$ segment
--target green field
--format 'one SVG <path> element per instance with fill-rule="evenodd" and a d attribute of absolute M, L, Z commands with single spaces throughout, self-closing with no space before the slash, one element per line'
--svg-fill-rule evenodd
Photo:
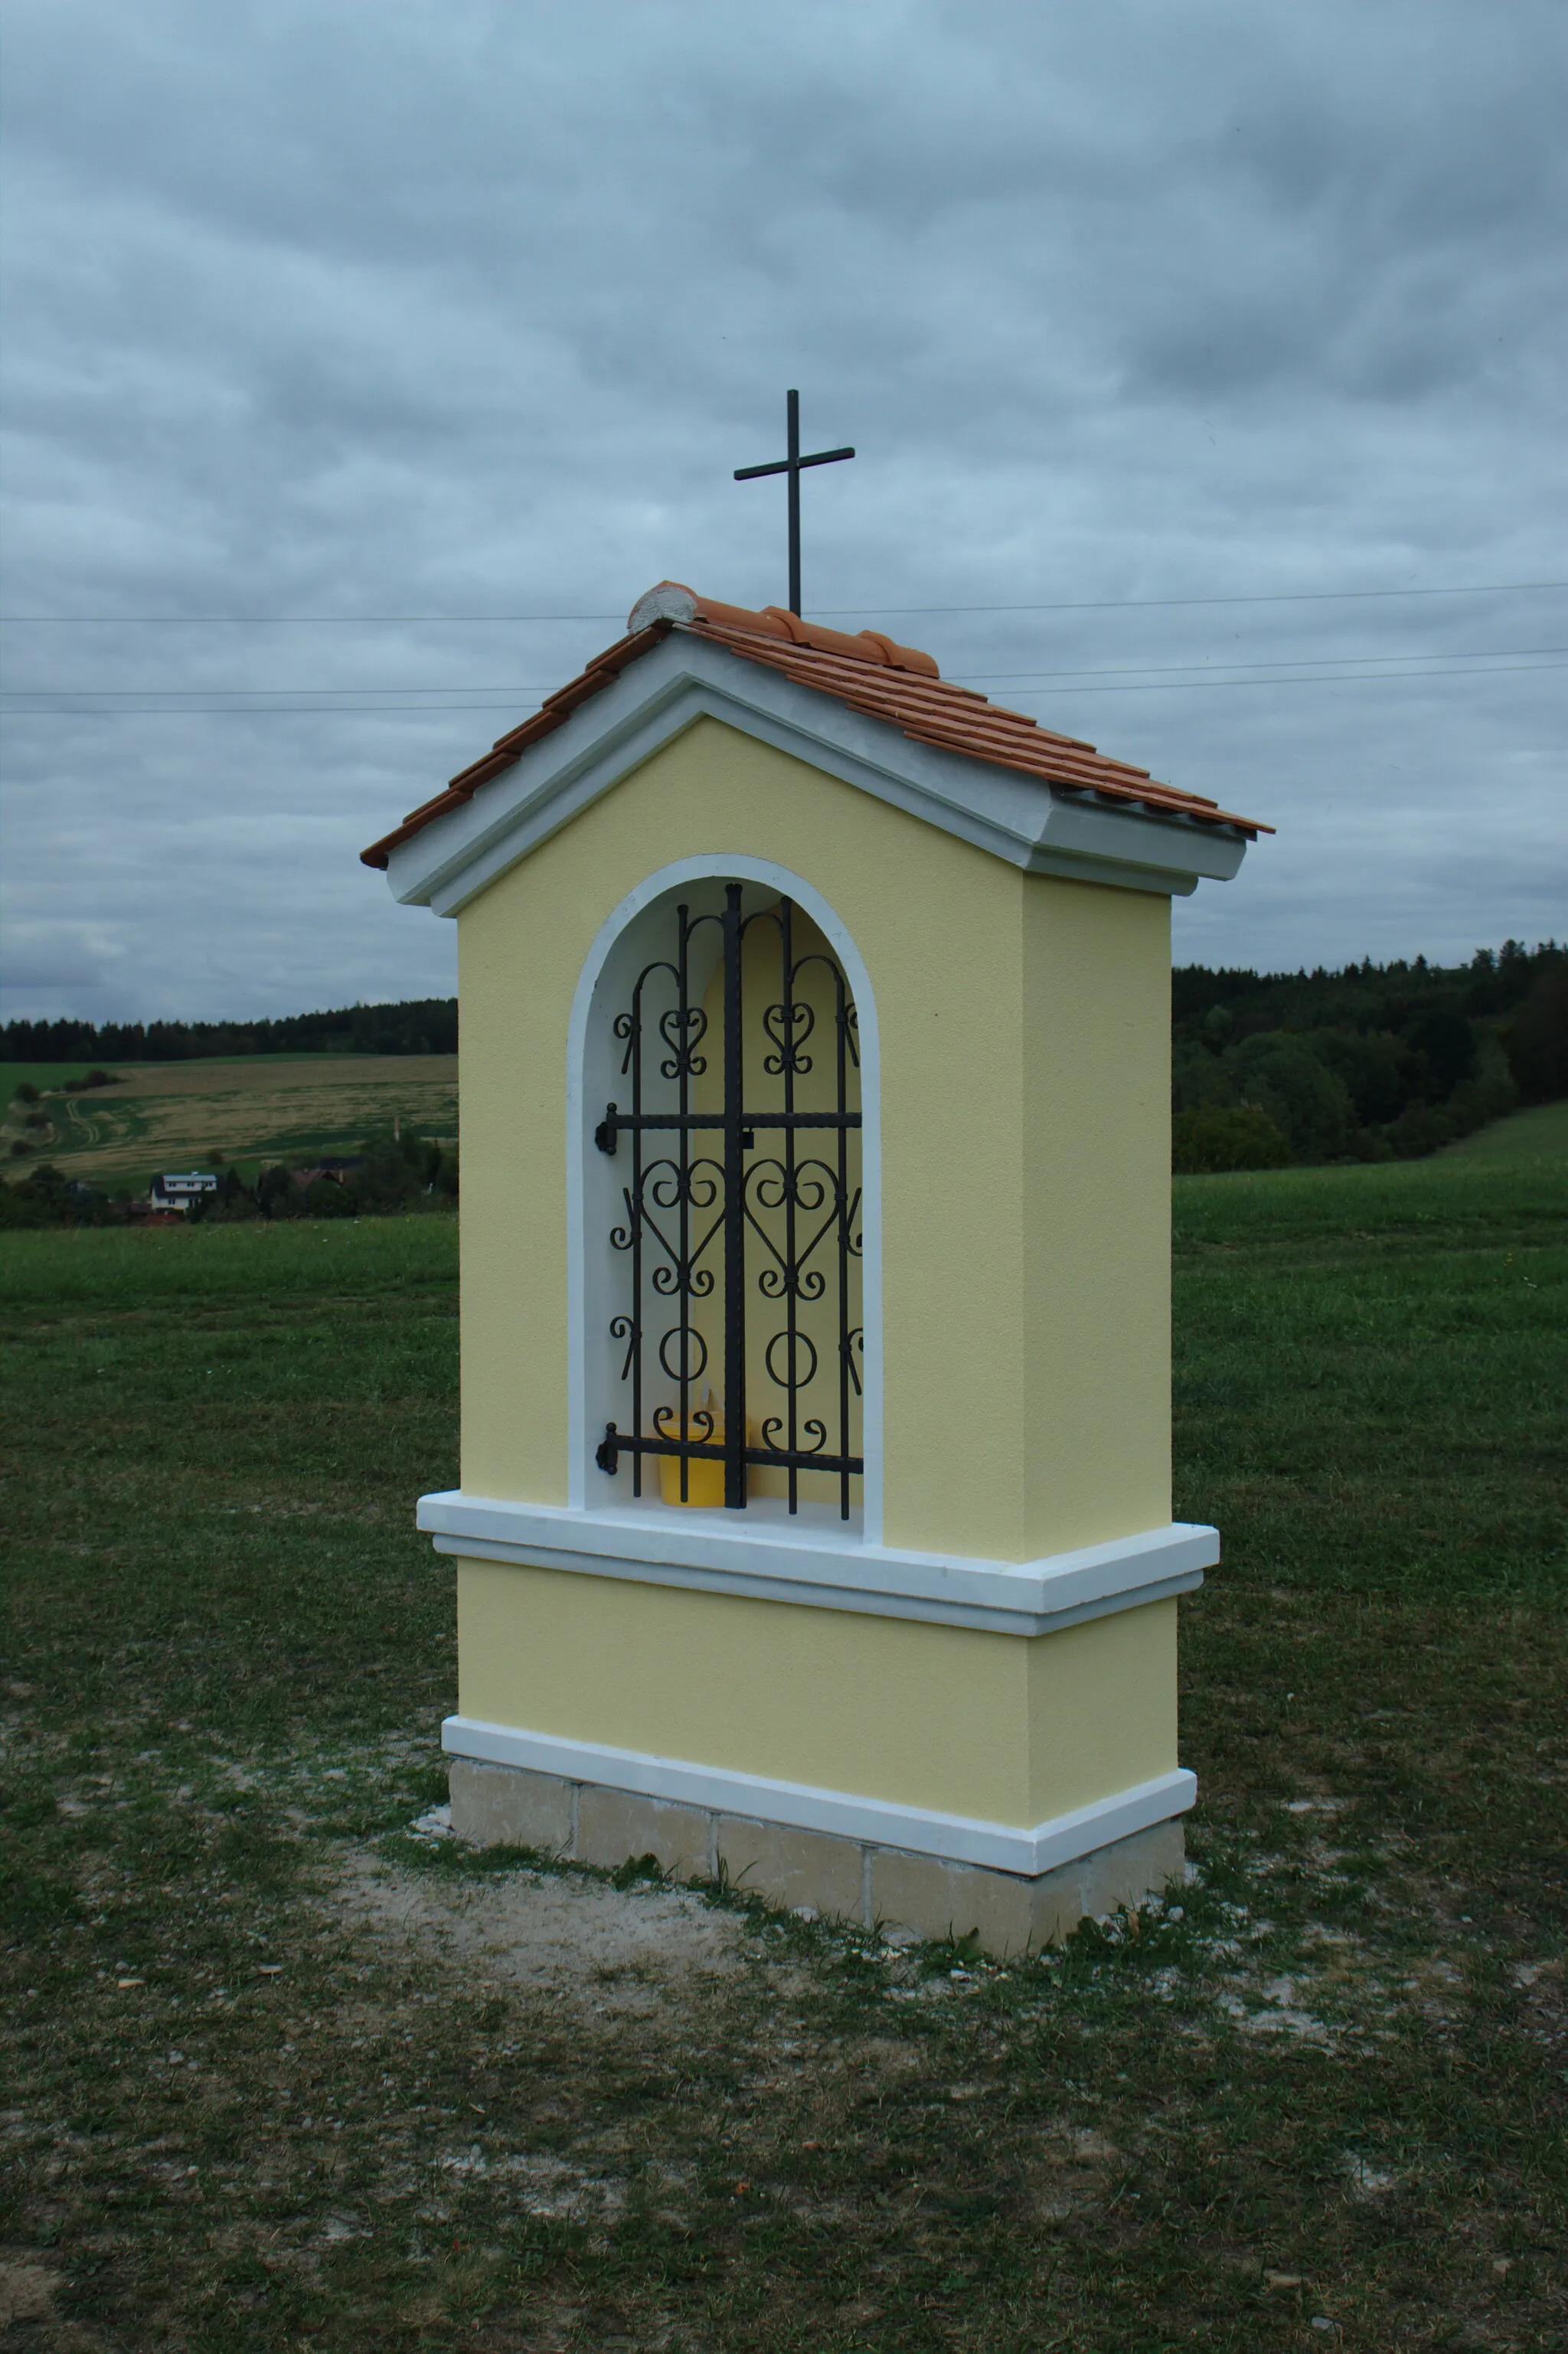
<path fill-rule="evenodd" d="M 84 1076 L 93 1068 L 109 1066 L 83 1062 L 64 1062 L 50 1063 L 0 1062 L 0 1111 L 9 1106 L 18 1087 L 29 1082 L 41 1091 L 62 1087 L 66 1081 Z"/>
<path fill-rule="evenodd" d="M 1446 1149 L 1446 1152 L 1470 1158 L 1568 1156 L 1568 1102 L 1555 1102 L 1530 1108 L 1494 1123 Z"/>
<path fill-rule="evenodd" d="M 455 1240 L 450 1221 L 16 1235 L 5 1246 L 13 1545 L 5 1670 L 6 2209 L 0 2220 L 0 2295 L 24 2320 L 2 2344 L 229 2354 L 664 2349 L 680 2354 L 1009 2354 L 1568 2347 L 1568 1638 L 1563 1397 L 1568 1392 L 1568 1160 L 1453 1156 L 1410 1165 L 1181 1181 L 1176 1188 L 1177 1513 L 1221 1524 L 1226 1562 L 1184 1607 L 1183 1755 L 1202 1781 L 1181 1907 L 1084 1930 L 1065 1951 L 995 1967 L 951 1947 L 893 1948 L 741 1903 L 409 1835 L 442 1787 L 435 1731 L 453 1698 L 450 1570 L 411 1530 L 411 1497 L 455 1478 Z"/>
<path fill-rule="evenodd" d="M 457 1130 L 457 1058 L 453 1056 L 260 1055 L 114 1066 L 115 1086 L 76 1095 L 50 1091 L 38 1108 L 52 1123 L 47 1130 L 29 1129 L 13 1087 L 0 1129 L 0 1153 L 11 1176 L 25 1175 L 27 1162 L 8 1158 L 16 1139 L 31 1142 L 37 1159 L 102 1189 L 143 1188 L 154 1172 L 211 1165 L 217 1154 L 251 1177 L 265 1163 L 350 1150 L 368 1133 L 399 1118 L 422 1134 L 451 1138 Z M 56 1068 L 74 1076 L 90 1066 L 11 1066 L 6 1070 L 28 1076 Z"/>

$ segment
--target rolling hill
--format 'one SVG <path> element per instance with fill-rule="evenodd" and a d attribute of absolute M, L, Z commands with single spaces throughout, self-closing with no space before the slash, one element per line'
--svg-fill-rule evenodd
<path fill-rule="evenodd" d="M 111 1066 L 115 1086 L 66 1094 L 57 1066 L 7 1066 L 11 1087 L 29 1077 L 41 1095 L 36 1107 L 11 1097 L 0 1125 L 0 1151 L 7 1176 L 17 1179 L 41 1161 L 52 1162 L 67 1176 L 108 1190 L 143 1187 L 153 1172 L 211 1165 L 217 1156 L 251 1176 L 262 1164 L 299 1161 L 314 1152 L 347 1152 L 370 1131 L 399 1120 L 420 1134 L 451 1140 L 457 1133 L 457 1055 L 284 1055 Z M 42 1114 L 48 1125 L 27 1126 L 27 1113 Z"/>

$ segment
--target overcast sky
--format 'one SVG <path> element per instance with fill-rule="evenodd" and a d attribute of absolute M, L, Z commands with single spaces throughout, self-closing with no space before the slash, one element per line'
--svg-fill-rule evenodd
<path fill-rule="evenodd" d="M 637 594 L 665 575 L 740 603 L 784 599 L 783 489 L 730 474 L 782 451 L 784 387 L 800 386 L 808 448 L 853 441 L 859 456 L 805 482 L 805 607 L 928 647 L 945 673 L 1277 827 L 1234 880 L 1177 904 L 1177 958 L 1273 968 L 1472 949 L 1568 931 L 1562 748 L 1568 620 L 1562 462 L 1565 33 L 1561 0 L 1215 0 L 799 1 L 782 11 L 714 0 L 0 0 L 5 48 L 5 1013 L 112 1017 L 255 1015 L 450 990 L 454 927 L 394 903 L 355 854 L 614 637 Z"/>

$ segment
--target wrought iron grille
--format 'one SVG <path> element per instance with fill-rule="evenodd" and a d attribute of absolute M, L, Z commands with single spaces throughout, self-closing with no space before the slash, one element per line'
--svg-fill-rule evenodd
<path fill-rule="evenodd" d="M 724 1505 L 744 1510 L 755 1474 L 772 1471 L 796 1513 L 802 1479 L 829 1479 L 845 1520 L 863 1456 L 852 1450 L 861 1381 L 858 1035 L 853 1001 L 842 971 L 815 928 L 787 898 L 747 915 L 739 883 L 726 884 L 722 914 L 674 908 L 672 951 L 645 964 L 614 1024 L 631 1108 L 609 1102 L 594 1140 L 609 1156 L 630 1148 L 621 1217 L 609 1239 L 626 1260 L 622 1304 L 609 1331 L 624 1347 L 625 1421 L 609 1421 L 596 1458 L 612 1476 L 623 1453 L 631 1457 L 633 1495 L 642 1495 L 646 1458 L 675 1458 L 664 1492 L 690 1501 L 695 1466 L 722 1463 Z"/>

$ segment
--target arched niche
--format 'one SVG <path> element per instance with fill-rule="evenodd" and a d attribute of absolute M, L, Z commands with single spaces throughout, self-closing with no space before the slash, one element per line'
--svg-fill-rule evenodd
<path fill-rule="evenodd" d="M 651 876 L 606 922 L 584 967 L 574 1002 L 567 1093 L 572 1307 L 572 1501 L 578 1509 L 699 1515 L 705 1522 L 801 1538 L 824 1530 L 881 1541 L 881 1458 L 879 1046 L 871 981 L 853 940 L 829 905 L 800 877 L 762 860 L 684 861 Z"/>

